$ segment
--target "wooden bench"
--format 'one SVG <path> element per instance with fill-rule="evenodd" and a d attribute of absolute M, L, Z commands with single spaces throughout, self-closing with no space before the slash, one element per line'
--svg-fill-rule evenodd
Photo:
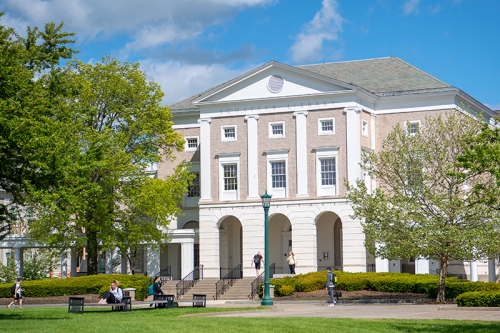
<path fill-rule="evenodd" d="M 180 304 L 188 304 L 193 306 L 191 307 L 205 307 L 206 309 L 206 294 L 193 294 L 193 299 L 191 300 L 179 300 L 176 302 L 177 306 L 178 308 Z"/>
<path fill-rule="evenodd" d="M 171 294 L 160 294 L 156 295 L 153 295 L 153 301 L 150 301 L 150 304 L 154 304 L 156 309 L 157 308 L 173 308 L 174 301 L 175 299 L 175 295 Z"/>
<path fill-rule="evenodd" d="M 125 296 L 120 303 L 94 304 L 90 304 L 91 306 L 100 307 L 107 307 L 111 306 L 111 311 L 121 311 L 126 312 L 128 307 L 128 311 L 132 311 L 132 304 L 131 297 Z M 84 297 L 69 297 L 68 302 L 68 313 L 83 313 L 85 305 Z"/>

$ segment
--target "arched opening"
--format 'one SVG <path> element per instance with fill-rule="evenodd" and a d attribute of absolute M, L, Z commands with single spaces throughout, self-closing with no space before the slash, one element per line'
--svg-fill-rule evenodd
<path fill-rule="evenodd" d="M 276 273 L 289 273 L 288 263 L 286 261 L 289 251 L 292 251 L 292 229 L 290 221 L 284 214 L 275 214 L 270 217 L 269 222 L 269 260 L 270 260 L 269 264 L 275 263 L 276 267 Z"/>
<path fill-rule="evenodd" d="M 228 216 L 223 218 L 219 224 L 219 247 L 220 269 L 220 277 L 222 277 L 237 265 L 242 263 L 242 256 L 243 250 L 242 243 L 242 226 L 240 221 L 235 216 Z"/>
<path fill-rule="evenodd" d="M 338 215 L 332 212 L 326 212 L 317 217 L 316 221 L 317 235 L 317 263 L 318 271 L 324 270 L 328 267 L 332 267 L 333 269 L 342 270 L 343 250 L 342 222 Z"/>

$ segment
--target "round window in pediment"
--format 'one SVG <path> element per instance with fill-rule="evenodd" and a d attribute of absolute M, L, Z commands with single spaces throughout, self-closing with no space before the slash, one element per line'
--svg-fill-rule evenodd
<path fill-rule="evenodd" d="M 284 83 L 284 79 L 279 75 L 272 75 L 269 79 L 267 86 L 268 86 L 269 91 L 273 93 L 277 93 L 281 91 L 283 87 Z"/>

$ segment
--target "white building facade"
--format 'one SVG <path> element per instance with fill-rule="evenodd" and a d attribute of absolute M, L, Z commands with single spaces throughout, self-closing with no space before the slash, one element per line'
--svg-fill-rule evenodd
<path fill-rule="evenodd" d="M 193 173 L 197 174 L 197 180 L 184 201 L 184 214 L 169 228 L 195 231 L 193 257 L 188 257 L 173 248 L 165 252 L 175 251 L 178 262 L 192 261 L 192 268 L 202 264 L 204 277 L 218 278 L 241 262 L 244 276 L 255 276 L 255 271 L 251 264 L 253 255 L 259 251 L 264 252 L 264 214 L 260 197 L 266 190 L 273 197 L 269 213 L 270 263 L 276 264 L 276 273 L 289 273 L 286 258 L 289 251 L 293 251 L 297 259 L 296 273 L 324 270 L 328 266 L 349 272 L 388 271 L 435 274 L 440 262 L 433 260 L 406 260 L 390 261 L 370 257 L 364 246 L 365 238 L 360 220 L 352 219 L 353 212 L 346 198 L 345 180 L 351 183 L 363 178 L 370 189 L 377 187 L 376 181 L 364 174 L 360 164 L 363 150 L 380 150 L 384 139 L 396 124 L 410 124 L 417 131 L 426 116 L 452 110 L 461 110 L 464 106 L 485 115 L 486 119 L 495 116 L 494 112 L 463 92 L 433 77 L 396 57 L 385 58 L 294 67 L 272 61 L 234 79 L 171 106 L 175 127 L 186 139 L 186 150 L 178 155 L 177 160 L 191 163 Z M 491 280 L 496 269 L 495 260 L 476 262 L 451 265 L 449 271 L 472 279 Z M 159 163 L 158 177 L 167 176 L 174 165 Z M 174 278 L 189 273 L 177 265 L 172 271 Z M 160 269 L 171 265 L 163 252 L 160 261 Z"/>

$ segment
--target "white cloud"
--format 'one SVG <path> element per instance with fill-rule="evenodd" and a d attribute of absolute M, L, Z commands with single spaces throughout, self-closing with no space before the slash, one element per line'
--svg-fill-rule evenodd
<path fill-rule="evenodd" d="M 271 4 L 276 0 L 235 0 L 231 1 L 219 0 L 141 0 L 49 0 L 44 1 L 36 0 L 4 0 L 2 6 L 16 27 L 23 25 L 41 26 L 47 22 L 53 21 L 57 23 L 61 21 L 65 22 L 66 30 L 77 32 L 77 41 L 86 41 L 98 38 L 109 38 L 115 35 L 129 34 L 132 38 L 127 48 L 148 48 L 174 41 L 180 41 L 195 38 L 202 31 L 209 27 L 230 19 L 239 12 L 249 7 Z"/>
<path fill-rule="evenodd" d="M 319 60 L 324 58 L 323 51 L 326 43 L 338 40 L 338 33 L 342 31 L 342 25 L 345 20 L 337 11 L 338 4 L 336 0 L 322 0 L 322 8 L 316 14 L 311 21 L 304 25 L 301 32 L 295 37 L 295 41 L 289 50 L 292 56 L 292 60 L 296 63 Z"/>
<path fill-rule="evenodd" d="M 170 105 L 220 84 L 240 75 L 245 72 L 250 70 L 258 65 L 249 63 L 245 68 L 231 69 L 219 64 L 201 65 L 187 64 L 182 62 L 172 61 L 160 63 L 149 60 L 141 60 L 141 69 L 145 71 L 149 77 L 161 85 L 162 89 L 165 94 L 163 102 Z"/>
<path fill-rule="evenodd" d="M 419 12 L 418 6 L 420 1 L 421 0 L 409 0 L 403 4 L 403 14 L 405 15 L 409 15 L 413 13 L 418 14 Z"/>

